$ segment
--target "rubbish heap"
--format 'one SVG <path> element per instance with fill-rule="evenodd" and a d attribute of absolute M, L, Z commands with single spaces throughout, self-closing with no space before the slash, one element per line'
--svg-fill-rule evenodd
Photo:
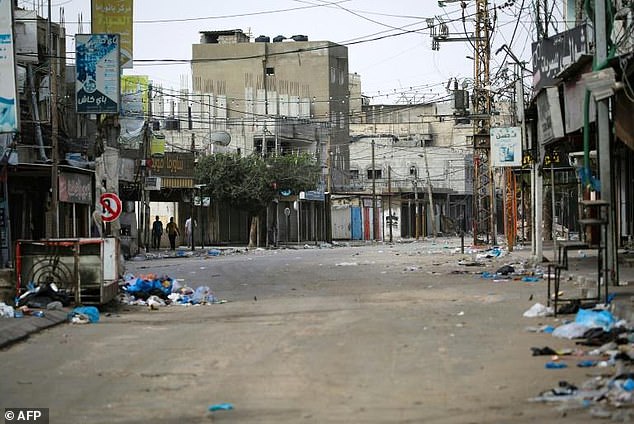
<path fill-rule="evenodd" d="M 151 309 L 157 309 L 162 306 L 166 306 L 171 304 L 190 305 L 213 304 L 226 303 L 226 300 L 221 300 L 217 298 L 208 286 L 200 286 L 194 289 L 186 285 L 183 285 L 176 280 L 166 275 L 160 276 L 156 274 L 145 274 L 137 277 L 131 274 L 126 274 L 123 279 L 123 284 L 121 288 L 120 302 L 125 304 L 147 306 Z"/>
<path fill-rule="evenodd" d="M 600 304 L 591 309 L 579 309 L 573 320 L 567 320 L 557 327 L 545 326 L 539 328 L 529 327 L 527 330 L 550 333 L 556 338 L 575 340 L 576 348 L 560 349 L 547 346 L 531 348 L 533 356 L 549 357 L 544 366 L 548 369 L 561 369 L 573 366 L 598 370 L 587 380 L 578 385 L 562 379 L 556 387 L 544 391 L 528 401 L 554 404 L 563 416 L 577 409 L 581 413 L 586 411 L 591 417 L 623 422 L 634 417 L 634 371 L 629 370 L 634 363 L 634 329 L 626 320 L 617 320 L 609 310 L 609 304 L 604 305 Z M 550 315 L 542 307 L 533 305 L 523 316 L 546 316 Z"/>

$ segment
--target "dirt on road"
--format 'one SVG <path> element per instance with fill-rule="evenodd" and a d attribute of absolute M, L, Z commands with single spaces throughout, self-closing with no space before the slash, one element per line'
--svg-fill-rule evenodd
<path fill-rule="evenodd" d="M 522 313 L 537 302 L 546 302 L 546 283 L 481 278 L 480 272 L 493 272 L 505 264 L 523 264 L 527 272 L 533 270 L 527 249 L 481 260 L 482 266 L 474 266 L 476 253 L 461 254 L 454 239 L 353 247 L 259 250 L 215 256 L 127 262 L 128 272 L 165 274 L 193 287 L 207 284 L 225 304 L 193 306 L 172 305 L 151 311 L 147 307 L 122 305 L 103 313 L 98 324 L 56 326 L 0 352 L 0 398 L 3 407 L 50 407 L 51 423 L 478 423 L 591 422 L 586 411 L 557 412 L 552 406 L 527 401 L 564 380 L 578 383 L 588 378 L 588 371 L 571 365 L 565 370 L 545 369 L 547 358 L 531 356 L 531 347 L 571 348 L 575 342 L 526 331 L 526 327 L 561 323 L 553 318 L 523 318 Z M 229 402 L 234 409 L 209 412 L 209 406 Z"/>

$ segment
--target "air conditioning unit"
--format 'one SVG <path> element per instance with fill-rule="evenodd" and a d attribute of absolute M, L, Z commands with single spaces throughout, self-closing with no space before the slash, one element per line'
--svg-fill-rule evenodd
<path fill-rule="evenodd" d="M 161 177 L 146 177 L 145 180 L 145 190 L 149 190 L 160 191 L 161 189 Z"/>

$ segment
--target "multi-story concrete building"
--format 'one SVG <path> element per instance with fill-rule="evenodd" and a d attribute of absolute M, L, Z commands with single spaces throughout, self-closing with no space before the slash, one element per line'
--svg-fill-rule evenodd
<path fill-rule="evenodd" d="M 392 237 L 413 237 L 429 235 L 440 232 L 455 232 L 466 226 L 472 211 L 472 161 L 473 125 L 467 116 L 463 116 L 453 103 L 437 103 L 382 105 L 366 105 L 350 113 L 356 118 L 351 125 L 350 164 L 350 183 L 346 191 L 333 198 L 333 237 L 347 238 L 348 234 L 339 234 L 337 227 L 357 229 L 356 234 L 349 234 L 351 238 L 387 239 L 391 229 Z M 354 212 L 358 207 L 359 221 L 355 223 Z M 350 214 L 351 224 L 338 225 L 347 219 Z M 372 211 L 372 196 L 377 201 Z M 347 208 L 353 209 L 351 214 L 347 212 Z"/>
<path fill-rule="evenodd" d="M 212 141 L 214 131 L 227 131 L 231 136 L 231 148 L 245 154 L 256 152 L 264 155 L 274 153 L 283 154 L 295 151 L 311 152 L 332 170 L 330 176 L 331 186 L 341 186 L 345 183 L 349 126 L 348 56 L 346 47 L 327 41 L 308 41 L 308 37 L 299 35 L 288 38 L 259 36 L 253 41 L 240 29 L 221 31 L 202 31 L 200 43 L 192 45 L 192 67 L 193 91 L 189 97 L 192 127 L 201 129 L 203 145 Z"/>

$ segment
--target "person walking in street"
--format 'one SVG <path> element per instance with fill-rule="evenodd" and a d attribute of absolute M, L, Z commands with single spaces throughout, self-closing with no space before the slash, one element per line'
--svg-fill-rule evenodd
<path fill-rule="evenodd" d="M 157 250 L 160 249 L 160 245 L 161 239 L 163 232 L 163 224 L 160 220 L 159 216 L 157 215 L 153 224 L 152 229 L 152 247 Z"/>
<path fill-rule="evenodd" d="M 170 217 L 170 221 L 169 222 L 166 226 L 166 230 L 170 242 L 170 246 L 171 250 L 175 250 L 176 237 L 180 235 L 180 232 L 177 225 L 174 221 L 174 217 Z"/>
<path fill-rule="evenodd" d="M 189 249 L 190 248 L 192 247 L 192 240 L 193 230 L 196 226 L 196 222 L 191 219 L 193 218 L 189 217 L 188 218 L 185 223 L 185 235 Z"/>

